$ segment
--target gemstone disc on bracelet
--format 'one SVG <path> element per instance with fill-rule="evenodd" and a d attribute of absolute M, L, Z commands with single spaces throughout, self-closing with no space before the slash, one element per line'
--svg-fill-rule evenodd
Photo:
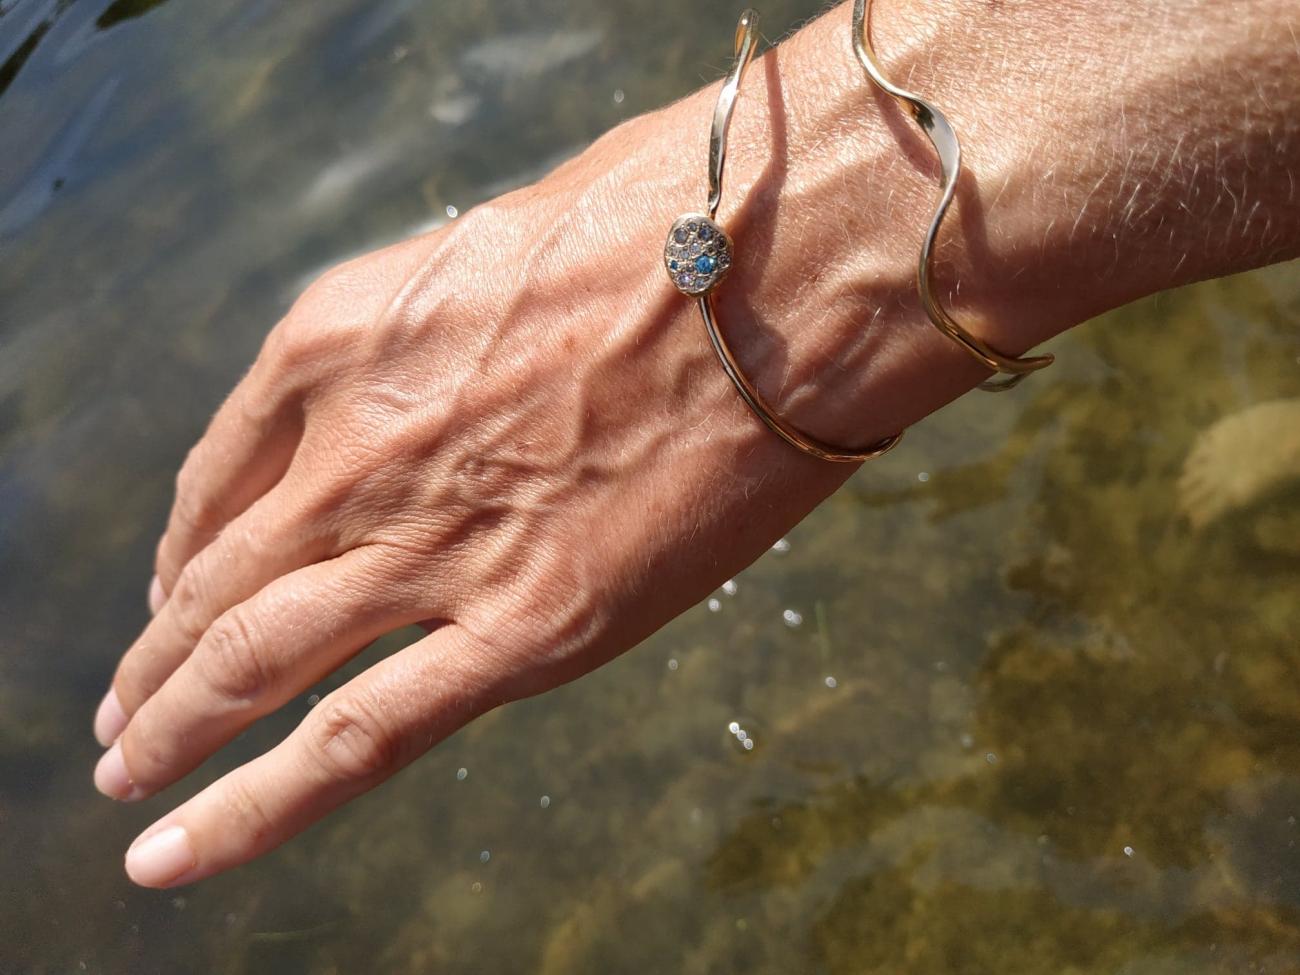
<path fill-rule="evenodd" d="M 669 233 L 664 252 L 665 268 L 674 286 L 685 295 L 699 297 L 707 294 L 719 284 L 730 268 L 733 256 L 733 242 L 717 222 L 702 214 L 686 214 L 676 220 Z"/>

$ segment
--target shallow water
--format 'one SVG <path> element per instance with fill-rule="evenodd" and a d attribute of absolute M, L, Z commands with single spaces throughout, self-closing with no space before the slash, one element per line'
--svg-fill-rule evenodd
<path fill-rule="evenodd" d="M 144 589 L 178 461 L 294 294 L 324 265 L 438 222 L 547 169 L 620 119 L 661 103 L 720 73 L 735 10 L 673 1 L 494 0 L 199 4 L 196 0 L 0 0 L 0 621 L 0 972 L 799 973 L 1072 973 L 1294 972 L 1300 970 L 1300 464 L 1233 434 L 1206 456 L 1212 477 L 1284 468 L 1273 488 L 1198 532 L 1181 515 L 1178 475 L 1205 429 L 1257 402 L 1300 396 L 1300 268 L 1294 265 L 1168 294 L 1110 315 L 1054 343 L 1061 365 L 1012 395 L 967 398 L 918 427 L 899 450 L 869 467 L 758 564 L 641 647 L 584 681 L 485 717 L 376 792 L 259 863 L 192 888 L 163 894 L 131 888 L 119 869 L 125 844 L 198 781 L 138 807 L 116 806 L 93 793 L 90 717 L 118 656 L 145 620 Z M 204 782 L 277 741 L 311 706 L 305 695 L 212 760 L 195 778 Z M 774 36 L 818 10 L 817 2 L 765 2 L 767 32 Z"/>

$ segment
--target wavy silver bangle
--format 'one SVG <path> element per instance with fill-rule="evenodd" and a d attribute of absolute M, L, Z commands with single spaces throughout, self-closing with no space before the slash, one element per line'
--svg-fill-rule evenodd
<path fill-rule="evenodd" d="M 940 332 L 958 344 L 985 367 L 1002 375 L 1003 379 L 989 379 L 979 385 L 985 391 L 1002 391 L 1014 387 L 1030 373 L 1051 365 L 1055 357 L 1050 354 L 1026 358 L 1008 357 L 996 351 L 968 331 L 948 314 L 935 295 L 933 283 L 936 238 L 954 196 L 961 163 L 960 143 L 953 128 L 946 117 L 936 106 L 917 95 L 893 84 L 885 75 L 873 48 L 870 35 L 869 0 L 855 0 L 852 17 L 853 48 L 858 59 L 871 81 L 906 107 L 935 149 L 940 162 L 940 199 L 923 241 L 918 266 L 917 282 L 919 294 L 928 318 Z"/>
<path fill-rule="evenodd" d="M 751 9 L 742 12 L 735 35 L 735 61 L 721 89 L 713 118 L 709 150 L 709 193 L 706 213 L 693 212 L 682 215 L 671 226 L 664 251 L 664 265 L 674 286 L 683 294 L 696 298 L 713 350 L 742 399 L 766 426 L 789 444 L 820 459 L 838 462 L 860 462 L 882 455 L 897 444 L 903 434 L 888 437 L 864 449 L 843 448 L 824 442 L 795 428 L 778 416 L 743 373 L 718 325 L 712 294 L 732 267 L 735 244 L 716 219 L 721 200 L 728 131 L 739 87 L 756 48 L 758 14 Z"/>

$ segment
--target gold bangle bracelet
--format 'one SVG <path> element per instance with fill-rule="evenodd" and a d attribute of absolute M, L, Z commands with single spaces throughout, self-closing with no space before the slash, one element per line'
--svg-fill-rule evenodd
<path fill-rule="evenodd" d="M 917 283 L 920 297 L 929 321 L 943 334 L 958 344 L 985 367 L 999 374 L 1004 378 L 985 380 L 979 388 L 988 391 L 1002 391 L 1014 387 L 1030 373 L 1051 365 L 1055 357 L 1050 354 L 1026 358 L 1007 357 L 993 349 L 954 320 L 935 296 L 933 283 L 936 240 L 942 223 L 953 199 L 961 164 L 961 149 L 956 133 L 946 117 L 935 105 L 892 83 L 885 75 L 873 48 L 870 35 L 869 0 L 854 0 L 852 19 L 853 49 L 866 74 L 875 85 L 905 106 L 934 147 L 940 162 L 940 199 L 923 241 L 918 266 Z"/>
<path fill-rule="evenodd" d="M 670 229 L 664 251 L 664 266 L 673 284 L 681 293 L 696 299 L 712 347 L 725 372 L 746 404 L 767 427 L 795 448 L 824 460 L 839 462 L 860 462 L 882 455 L 897 444 L 903 434 L 892 435 L 862 450 L 834 446 L 803 432 L 780 419 L 744 374 L 718 325 L 712 294 L 732 266 L 735 244 L 716 219 L 721 200 L 728 131 L 739 87 L 756 47 L 758 14 L 750 8 L 741 15 L 734 39 L 735 60 L 719 94 L 713 120 L 709 149 L 709 193 L 706 213 L 687 213 L 677 219 Z"/>

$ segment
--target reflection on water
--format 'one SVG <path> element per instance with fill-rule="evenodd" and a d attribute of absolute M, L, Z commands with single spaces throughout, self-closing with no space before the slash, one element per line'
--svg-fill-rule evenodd
<path fill-rule="evenodd" d="M 0 3 L 0 613 L 0 972 L 468 972 L 1077 973 L 1290 972 L 1300 968 L 1300 544 L 1296 423 L 1284 403 L 1300 397 L 1300 277 L 1293 266 L 1187 290 L 1119 312 L 1064 339 L 1059 372 L 1008 397 L 969 398 L 916 429 L 905 446 L 864 472 L 754 567 L 638 650 L 578 684 L 487 716 L 406 773 L 265 861 L 191 889 L 160 894 L 131 889 L 119 870 L 124 845 L 191 784 L 138 808 L 116 807 L 92 793 L 90 716 L 118 655 L 140 625 L 151 553 L 179 458 L 307 275 L 341 257 L 429 225 L 536 174 L 619 120 L 714 77 L 735 11 L 676 2 L 327 0 L 307 5 L 18 0 Z M 208 779 L 275 742 L 314 702 L 306 694 L 209 763 Z M 764 10 L 773 31 L 815 12 L 819 4 L 786 0 Z"/>
<path fill-rule="evenodd" d="M 89 138 L 109 107 L 118 85 L 117 80 L 109 80 L 103 84 L 62 128 L 26 180 L 0 209 L 0 235 L 8 235 L 20 229 L 40 215 L 57 193 L 66 187 L 75 169 L 76 155 Z"/>

